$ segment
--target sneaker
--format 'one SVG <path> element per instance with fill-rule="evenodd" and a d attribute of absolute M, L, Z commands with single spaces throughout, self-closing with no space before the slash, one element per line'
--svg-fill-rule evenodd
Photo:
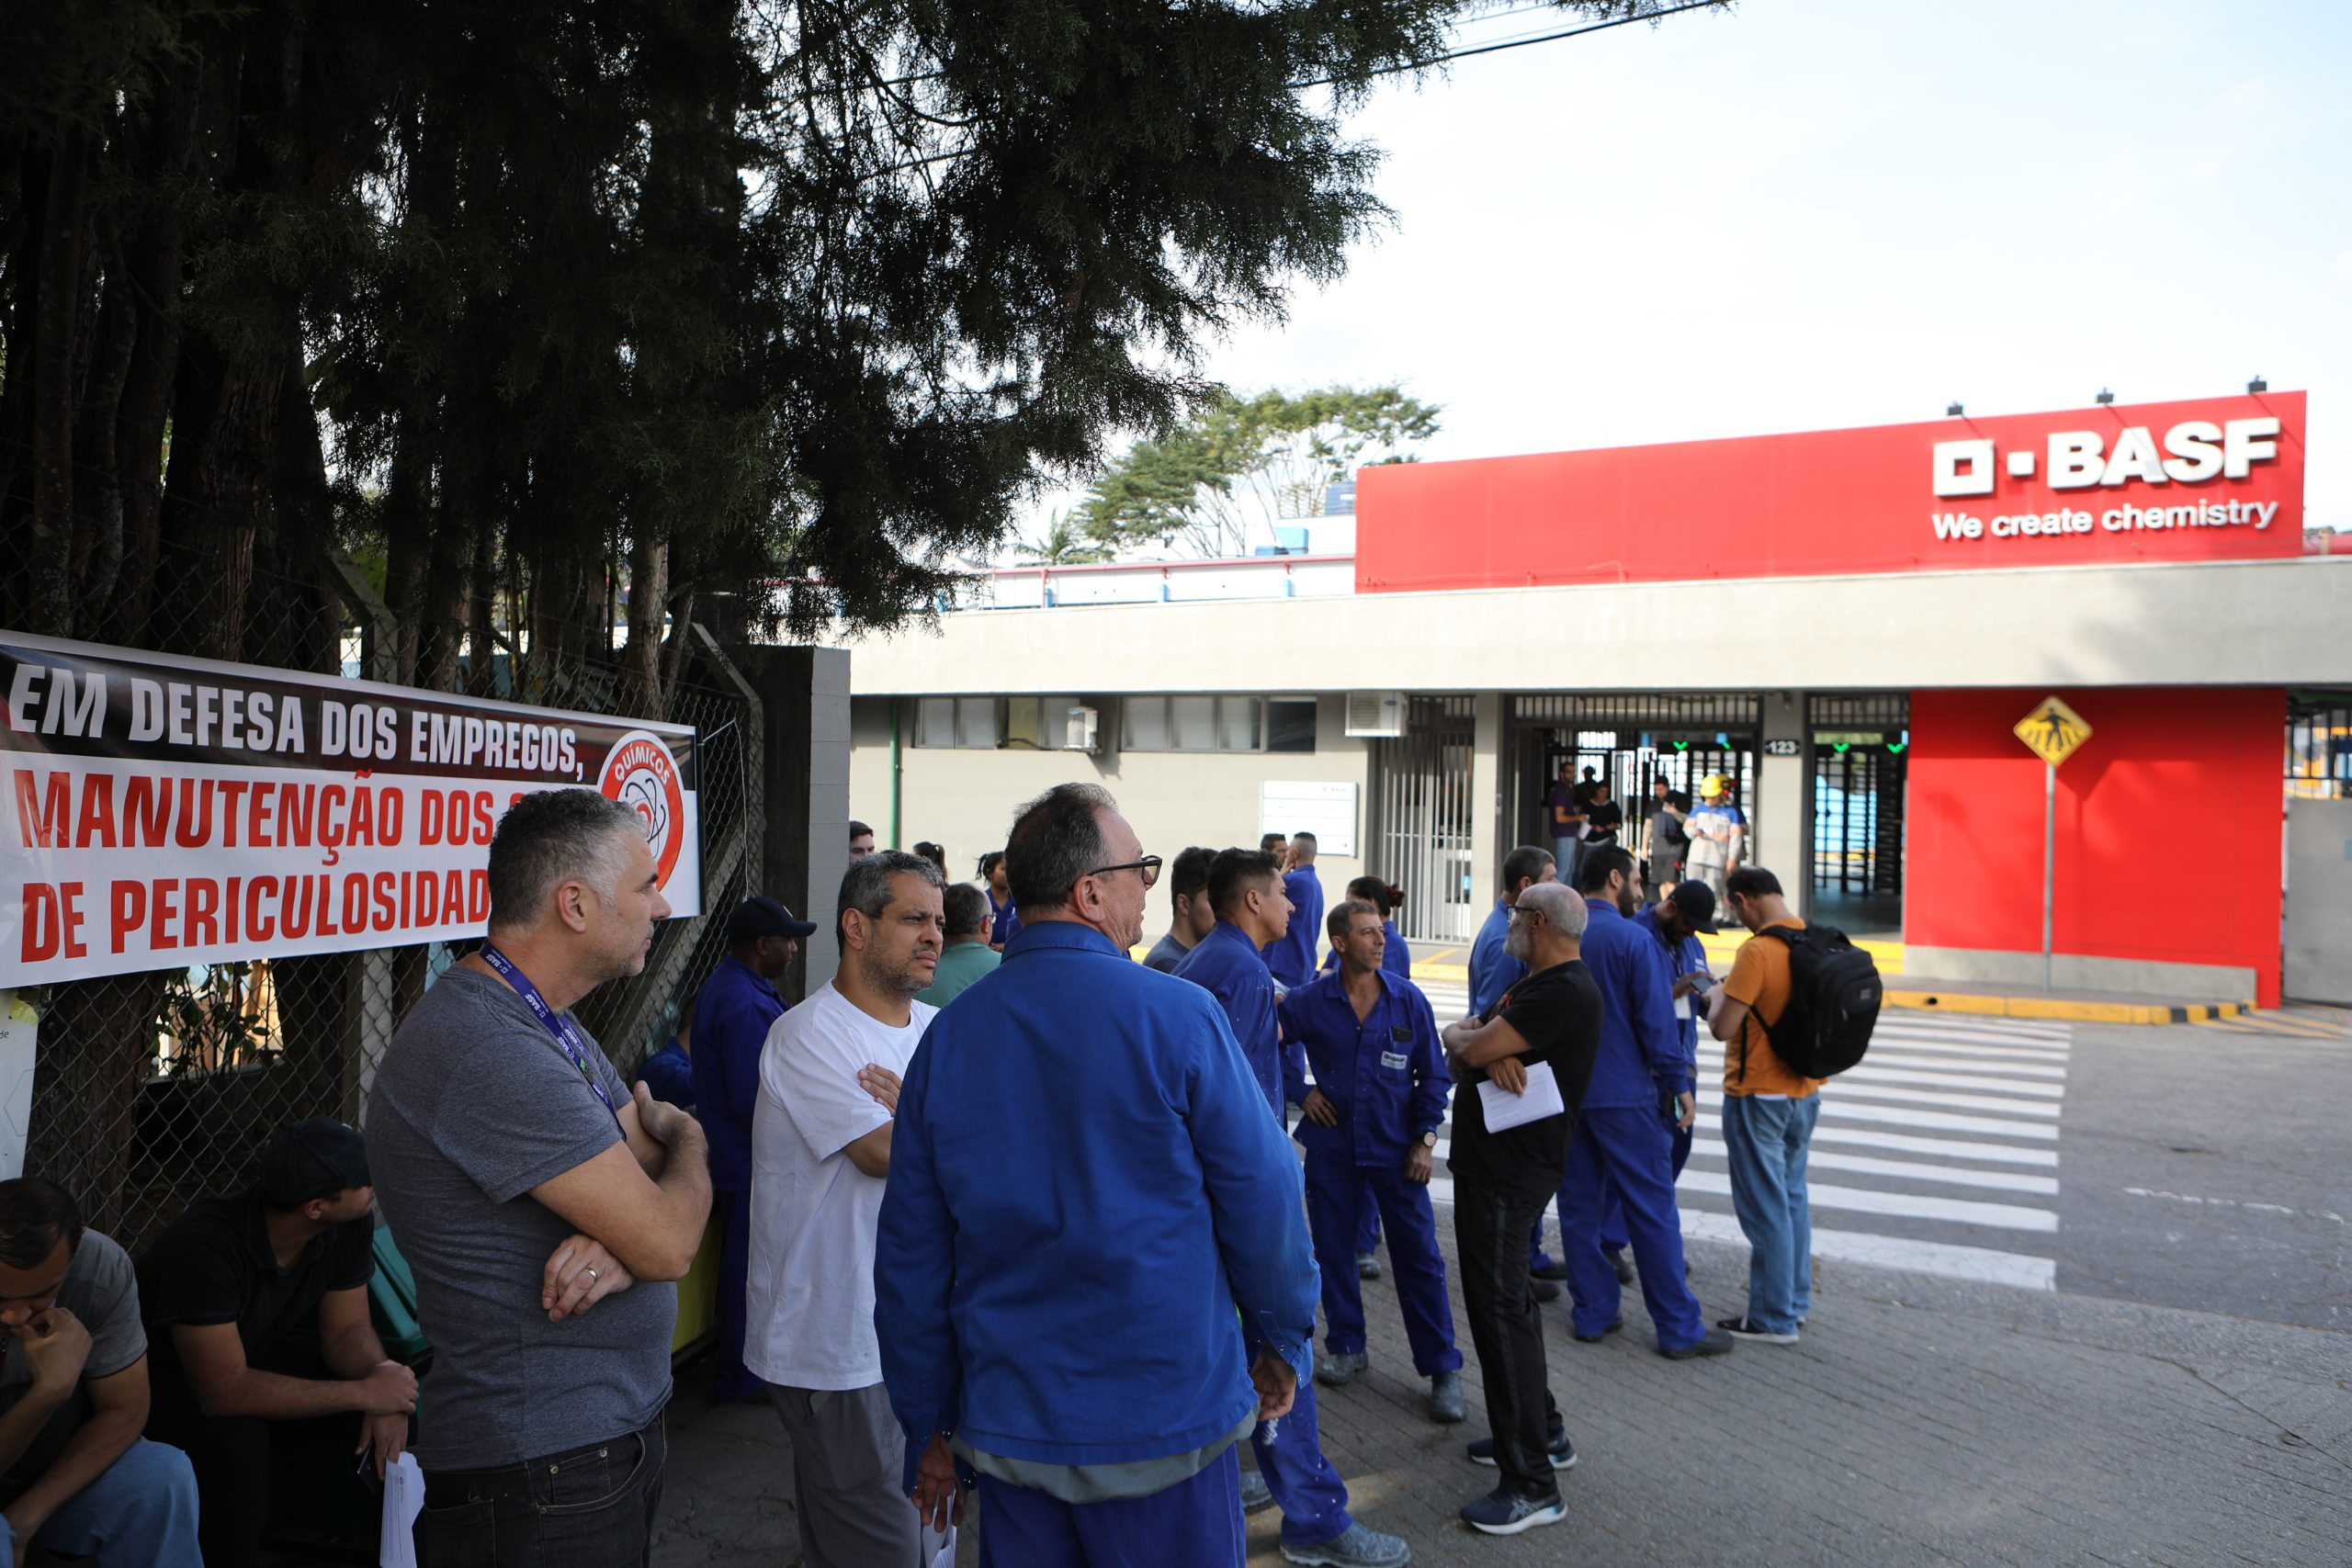
<path fill-rule="evenodd" d="M 1256 1514 L 1274 1506 L 1275 1499 L 1270 1486 L 1258 1471 L 1244 1469 L 1240 1475 L 1240 1502 L 1244 1515 Z"/>
<path fill-rule="evenodd" d="M 1310 1546 L 1296 1546 L 1285 1541 L 1281 1544 L 1282 1554 L 1289 1562 L 1326 1568 L 1398 1568 L 1411 1562 L 1410 1549 L 1402 1539 L 1374 1531 L 1359 1523 L 1351 1523 L 1347 1530 L 1335 1539 Z"/>
<path fill-rule="evenodd" d="M 1316 1359 L 1314 1370 L 1315 1382 L 1328 1387 L 1345 1387 L 1368 1367 L 1368 1355 L 1362 1351 L 1351 1353 L 1328 1352 Z"/>
<path fill-rule="evenodd" d="M 1572 1337 L 1577 1342 L 1589 1344 L 1599 1343 L 1608 1335 L 1622 1331 L 1624 1325 L 1622 1316 L 1611 1322 L 1598 1333 L 1589 1335 L 1572 1329 Z"/>
<path fill-rule="evenodd" d="M 1567 1276 L 1567 1269 L 1565 1262 L 1553 1259 L 1549 1255 L 1538 1253 L 1531 1262 L 1531 1275 L 1535 1279 L 1555 1281 L 1565 1281 Z"/>
<path fill-rule="evenodd" d="M 1744 1315 L 1719 1320 L 1716 1327 L 1732 1337 L 1776 1345 L 1792 1345 L 1799 1342 L 1800 1335 L 1794 1331 L 1782 1333 L 1766 1330 L 1750 1323 Z"/>
<path fill-rule="evenodd" d="M 1660 1345 L 1659 1353 L 1668 1359 L 1679 1360 L 1712 1357 L 1728 1353 L 1734 1348 L 1732 1333 L 1722 1327 L 1714 1327 L 1708 1330 L 1700 1341 L 1688 1346 L 1670 1349 Z"/>
<path fill-rule="evenodd" d="M 1460 1508 L 1460 1517 L 1476 1529 L 1490 1535 L 1514 1535 L 1529 1529 L 1559 1522 L 1565 1517 L 1565 1503 L 1556 1490 L 1547 1497 L 1528 1497 L 1500 1488 Z"/>
<path fill-rule="evenodd" d="M 1428 1405 L 1430 1419 L 1442 1424 L 1456 1424 L 1465 1419 L 1466 1412 L 1464 1390 L 1458 1371 L 1447 1371 L 1431 1377 Z"/>
<path fill-rule="evenodd" d="M 1633 1283 L 1636 1278 L 1634 1265 L 1623 1248 L 1608 1249 L 1606 1254 L 1612 1266 L 1621 1285 Z"/>
<path fill-rule="evenodd" d="M 1539 1303 L 1551 1302 L 1558 1299 L 1562 1292 L 1561 1283 L 1541 1278 L 1531 1276 L 1531 1289 L 1533 1299 Z"/>
<path fill-rule="evenodd" d="M 1545 1451 L 1554 1471 L 1564 1471 L 1575 1467 L 1578 1461 L 1571 1438 L 1563 1431 L 1553 1435 Z M 1490 1437 L 1471 1441 L 1467 1446 L 1468 1456 L 1473 1463 L 1491 1467 L 1497 1466 L 1495 1439 Z"/>
<path fill-rule="evenodd" d="M 1375 1254 L 1367 1252 L 1356 1255 L 1356 1269 L 1360 1280 L 1376 1280 L 1382 1277 L 1382 1269 Z"/>

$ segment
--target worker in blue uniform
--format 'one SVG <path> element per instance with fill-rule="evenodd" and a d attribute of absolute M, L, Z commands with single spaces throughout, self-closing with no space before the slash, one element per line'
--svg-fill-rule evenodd
<path fill-rule="evenodd" d="M 965 1489 L 976 1476 L 987 1517 L 979 1550 L 983 1568 L 1240 1568 L 1246 1555 L 1235 1445 L 1263 1420 L 1288 1426 L 1295 1396 L 1310 1388 L 1316 1283 L 1297 1168 L 1218 1007 L 1198 988 L 1129 961 L 1159 865 L 1099 785 L 1061 784 L 1023 807 L 1008 841 L 1012 891 L 1024 920 L 996 968 L 963 992 L 926 1032 L 898 1089 L 888 1185 L 876 1228 L 874 1312 L 885 1384 L 908 1438 L 905 1484 L 924 1520 L 939 1528 L 961 1513 Z"/>
<path fill-rule="evenodd" d="M 1704 882 L 1679 883 L 1666 897 L 1640 911 L 1634 920 L 1657 942 L 1669 978 L 1672 1006 L 1682 1048 L 1695 1078 L 1699 1015 L 1713 977 L 1701 935 L 1716 933 L 1714 895 Z M 1672 1132 L 1672 1172 L 1678 1179 L 1688 1160 L 1692 1142 L 1692 1126 L 1679 1120 Z"/>
<path fill-rule="evenodd" d="M 817 929 L 774 898 L 757 896 L 745 899 L 729 914 L 726 932 L 728 951 L 697 993 L 690 1026 L 696 1113 L 707 1139 L 713 1212 L 722 1222 L 720 1272 L 715 1307 L 715 1394 L 722 1403 L 750 1399 L 764 1387 L 742 1364 L 750 1224 L 752 1122 L 758 1097 L 760 1055 L 771 1026 L 787 1009 L 775 984 L 785 976 L 801 940 Z"/>
<path fill-rule="evenodd" d="M 1265 953 L 1266 965 L 1284 989 L 1306 984 L 1317 972 L 1316 949 L 1322 925 L 1325 899 L 1315 865 L 1317 842 L 1315 834 L 1303 830 L 1290 837 L 1286 868 L 1279 878 L 1295 917 L 1282 935 L 1274 939 Z"/>
<path fill-rule="evenodd" d="M 1314 1080 L 1286 1086 L 1305 1112 L 1295 1134 L 1304 1148 L 1307 1209 L 1321 1277 L 1328 1339 L 1315 1376 L 1329 1387 L 1347 1384 L 1368 1365 L 1362 1287 L 1349 1252 L 1367 1190 L 1386 1220 L 1398 1296 L 1417 1372 L 1430 1381 L 1429 1410 L 1433 1420 L 1451 1424 L 1465 1417 L 1460 1367 L 1429 1189 L 1451 1080 L 1428 999 L 1410 982 L 1392 976 L 1380 963 L 1385 941 L 1380 912 L 1370 901 L 1349 898 L 1332 909 L 1326 929 L 1341 966 L 1285 996 L 1278 1007 L 1285 1036 L 1300 1043 Z"/>
<path fill-rule="evenodd" d="M 694 1069 L 690 1047 L 691 1015 L 681 1018 L 672 1038 L 640 1063 L 636 1078 L 646 1083 L 652 1098 L 691 1111 L 695 1103 Z"/>
<path fill-rule="evenodd" d="M 1261 851 L 1222 850 L 1212 863 L 1207 891 L 1218 921 L 1176 968 L 1175 976 L 1205 988 L 1222 1008 L 1278 1129 L 1283 1127 L 1285 1082 L 1304 1082 L 1304 1057 L 1295 1041 L 1287 1047 L 1295 1058 L 1286 1071 L 1277 1021 L 1273 978 L 1261 952 L 1279 944 L 1295 919 L 1277 860 Z M 1290 1416 L 1252 1434 L 1260 1475 L 1283 1514 L 1280 1547 L 1291 1562 L 1355 1568 L 1407 1562 L 1410 1551 L 1401 1540 L 1371 1530 L 1350 1517 L 1347 1487 L 1320 1449 L 1312 1383 L 1302 1383 Z"/>
<path fill-rule="evenodd" d="M 1480 1018 L 1496 1006 L 1512 985 L 1529 974 L 1528 964 L 1510 955 L 1506 948 L 1511 911 L 1520 893 L 1531 885 L 1554 883 L 1558 877 L 1554 853 L 1535 844 L 1515 847 L 1504 859 L 1498 899 L 1474 941 L 1468 963 L 1469 1017 Z M 1565 1265 L 1552 1258 L 1543 1248 L 1543 1224 L 1540 1217 L 1530 1238 L 1529 1266 L 1537 1302 L 1556 1300 L 1566 1273 Z"/>
<path fill-rule="evenodd" d="M 1400 979 L 1411 979 L 1410 950 L 1391 918 L 1395 903 L 1403 896 L 1400 890 L 1374 876 L 1359 876 L 1347 885 L 1346 898 L 1371 902 L 1381 917 L 1384 942 L 1379 967 Z M 1360 1223 L 1354 1248 L 1353 1266 L 1360 1280 L 1378 1279 L 1382 1274 L 1376 1253 L 1379 1238 L 1379 1209 L 1370 1183 L 1366 1183 L 1360 1206 Z M 1335 939 L 1317 976 L 1336 974 L 1340 963 L 1340 950 Z M 1329 930 L 1332 922 L 1327 918 L 1325 925 Z"/>
<path fill-rule="evenodd" d="M 1621 1282 L 1602 1247 L 1602 1230 L 1611 1197 L 1621 1201 L 1641 1285 L 1662 1355 L 1678 1359 L 1724 1353 L 1734 1343 L 1726 1332 L 1708 1325 L 1688 1283 L 1671 1168 L 1671 1127 L 1695 1121 L 1694 1076 L 1671 1013 L 1670 987 L 1654 939 L 1633 923 L 1639 886 L 1631 855 L 1620 846 L 1586 851 L 1578 873 L 1589 916 L 1579 951 L 1602 997 L 1602 1026 L 1594 1067 L 1573 1134 L 1558 1202 L 1576 1338 L 1589 1344 L 1620 1328 Z"/>

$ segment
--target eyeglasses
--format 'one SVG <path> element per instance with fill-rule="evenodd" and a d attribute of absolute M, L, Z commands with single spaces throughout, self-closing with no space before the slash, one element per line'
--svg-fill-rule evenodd
<path fill-rule="evenodd" d="M 1511 912 L 1514 917 L 1525 917 L 1531 919 L 1543 919 L 1544 912 L 1540 908 L 1513 905 Z"/>
<path fill-rule="evenodd" d="M 1086 876 L 1103 876 L 1116 872 L 1132 870 L 1138 873 L 1144 888 L 1148 891 L 1155 886 L 1164 863 L 1162 856 L 1149 855 L 1134 862 L 1096 868 L 1082 874 Z"/>

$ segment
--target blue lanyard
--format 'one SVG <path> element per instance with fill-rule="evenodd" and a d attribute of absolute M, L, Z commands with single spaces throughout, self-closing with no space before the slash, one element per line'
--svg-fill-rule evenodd
<path fill-rule="evenodd" d="M 531 980 L 492 943 L 486 940 L 478 952 L 487 964 L 514 991 L 548 1031 L 618 1126 L 617 1111 L 607 1093 L 591 1071 L 583 1041 L 569 1019 L 553 1011 Z"/>

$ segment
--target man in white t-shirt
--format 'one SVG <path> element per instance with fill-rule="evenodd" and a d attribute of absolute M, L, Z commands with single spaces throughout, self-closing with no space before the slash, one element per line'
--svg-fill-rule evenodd
<path fill-rule="evenodd" d="M 930 860 L 890 850 L 852 863 L 842 885 L 836 919 L 842 960 L 836 978 L 775 1021 L 763 1045 L 752 1128 L 752 1233 L 744 1363 L 767 1384 L 791 1441 L 803 1561 L 812 1568 L 853 1568 L 918 1562 L 920 1520 L 901 1487 L 905 1438 L 887 1399 L 873 1319 L 876 1227 L 886 1185 L 899 1078 L 936 1010 L 913 999 L 933 979 L 944 940 L 942 876 Z"/>

